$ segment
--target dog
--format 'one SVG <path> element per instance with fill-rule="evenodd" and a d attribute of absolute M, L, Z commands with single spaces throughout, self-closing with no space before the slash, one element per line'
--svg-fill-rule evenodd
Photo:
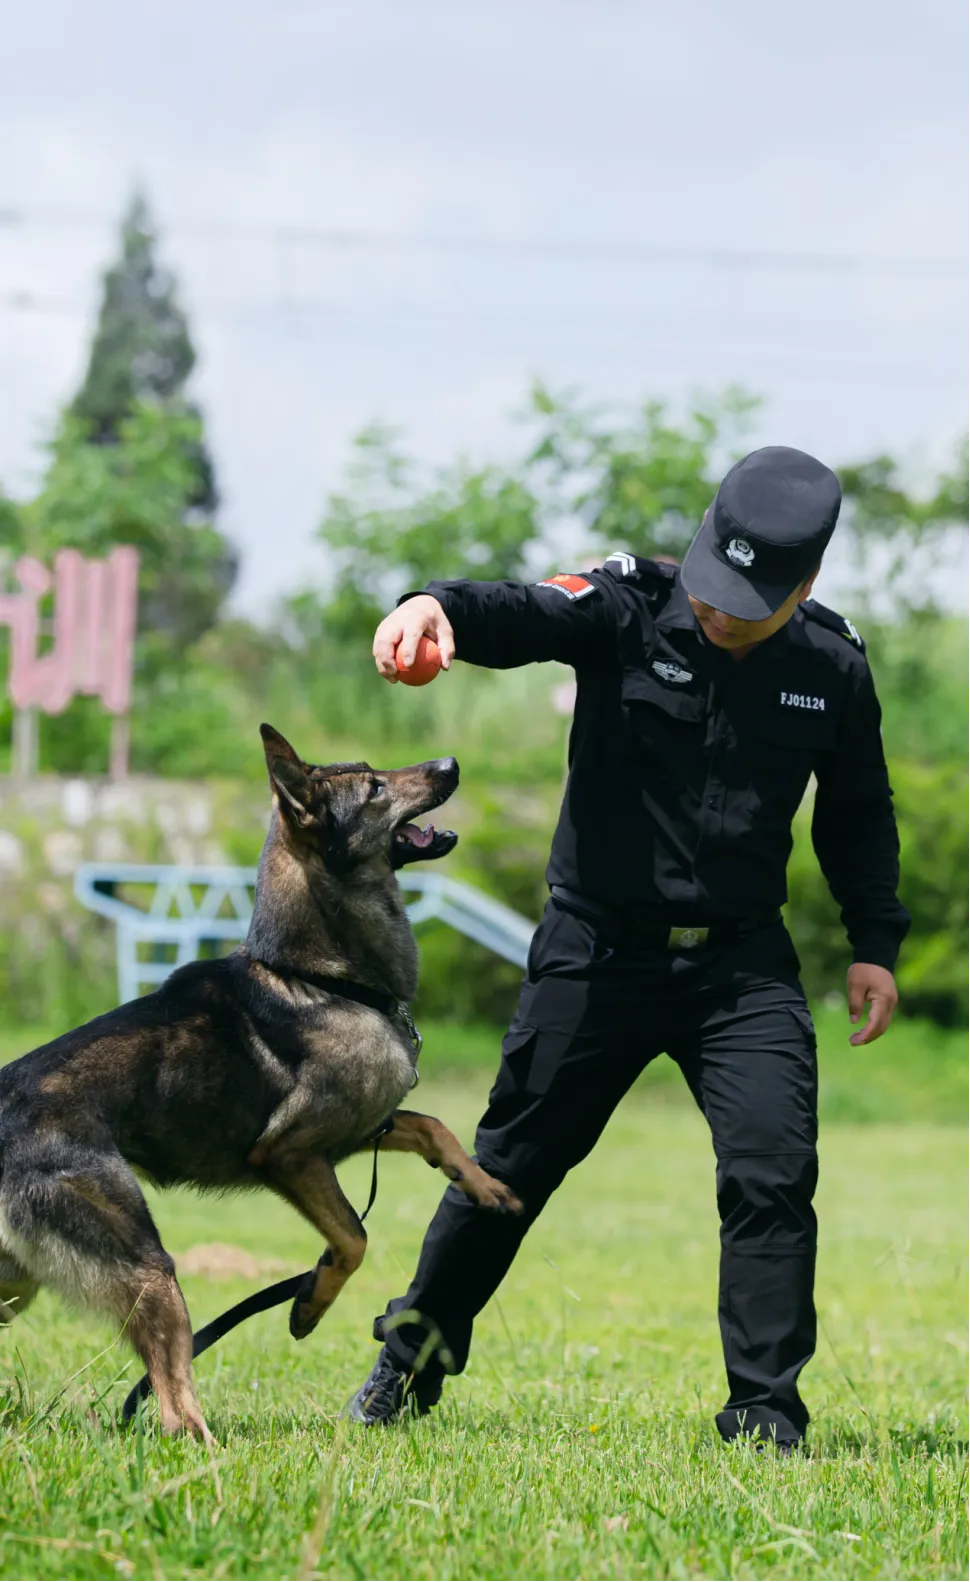
<path fill-rule="evenodd" d="M 244 945 L 223 959 L 193 962 L 175 971 L 155 992 L 121 1006 L 6 1066 L 0 1075 L 0 1320 L 22 1312 L 42 1285 L 114 1316 L 143 1360 L 158 1403 L 162 1432 L 211 1439 L 192 1382 L 192 1327 L 171 1256 L 165 1251 L 138 1183 L 139 1174 L 162 1186 L 185 1183 L 203 1190 L 268 1188 L 291 1204 L 321 1234 L 327 1249 L 292 1303 L 289 1329 L 297 1340 L 308 1336 L 365 1257 L 366 1232 L 336 1180 L 335 1164 L 367 1146 L 419 1154 L 486 1210 L 520 1213 L 522 1205 L 507 1186 L 483 1172 L 439 1120 L 398 1107 L 416 1079 L 417 1042 L 407 1005 L 417 991 L 418 953 L 395 874 L 406 862 L 441 858 L 455 847 L 457 835 L 411 822 L 443 804 L 458 786 L 459 766 L 451 757 L 388 772 L 361 763 L 308 765 L 272 726 L 261 726 L 272 795 L 272 815 L 258 870 L 253 916 Z"/>

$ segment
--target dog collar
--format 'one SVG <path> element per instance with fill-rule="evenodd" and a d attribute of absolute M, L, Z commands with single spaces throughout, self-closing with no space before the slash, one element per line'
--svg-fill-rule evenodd
<path fill-rule="evenodd" d="M 314 973 L 301 968 L 280 967 L 260 962 L 268 970 L 281 977 L 291 978 L 318 988 L 326 992 L 373 1008 L 390 1020 L 401 1020 L 413 1046 L 416 1061 L 423 1046 L 423 1038 L 415 1024 L 407 1001 L 397 999 L 371 987 L 352 980 Z M 418 1081 L 416 1069 L 413 1086 Z"/>

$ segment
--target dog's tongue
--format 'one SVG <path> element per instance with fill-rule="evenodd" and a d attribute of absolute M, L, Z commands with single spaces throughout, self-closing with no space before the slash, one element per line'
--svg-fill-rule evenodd
<path fill-rule="evenodd" d="M 434 836 L 434 828 L 430 825 L 424 830 L 413 824 L 406 824 L 399 830 L 399 834 L 405 836 L 413 846 L 423 849 L 430 845 Z"/>

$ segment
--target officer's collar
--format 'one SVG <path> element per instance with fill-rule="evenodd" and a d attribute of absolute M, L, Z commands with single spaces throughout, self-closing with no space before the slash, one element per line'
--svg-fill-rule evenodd
<path fill-rule="evenodd" d="M 670 594 L 662 609 L 653 619 L 657 629 L 679 629 L 694 630 L 700 637 L 700 629 L 690 604 L 678 570 L 677 574 L 671 586 Z"/>

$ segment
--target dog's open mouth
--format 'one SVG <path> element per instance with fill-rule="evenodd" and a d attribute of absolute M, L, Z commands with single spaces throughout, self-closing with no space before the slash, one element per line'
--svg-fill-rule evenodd
<path fill-rule="evenodd" d="M 413 823 L 404 823 L 395 830 L 390 857 L 392 868 L 400 868 L 408 862 L 437 859 L 449 853 L 457 843 L 458 837 L 453 831 L 438 831 L 432 823 L 422 828 Z"/>
<path fill-rule="evenodd" d="M 400 847 L 414 849 L 418 851 L 426 851 L 432 844 L 436 833 L 433 824 L 429 824 L 422 829 L 410 822 L 399 827 L 395 833 L 395 844 Z"/>

